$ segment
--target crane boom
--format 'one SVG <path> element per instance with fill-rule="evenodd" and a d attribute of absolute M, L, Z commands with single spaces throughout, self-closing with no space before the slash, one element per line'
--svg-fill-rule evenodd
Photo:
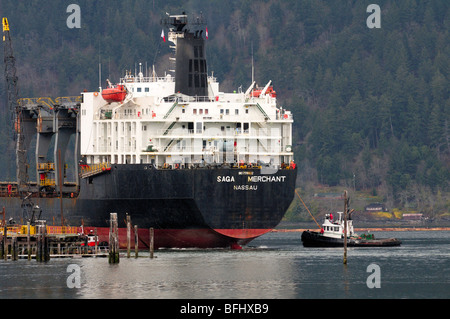
<path fill-rule="evenodd" d="M 3 31 L 4 53 L 5 73 L 7 88 L 7 96 L 9 109 L 14 118 L 14 123 L 16 135 L 16 163 L 18 188 L 21 193 L 27 191 L 27 183 L 28 179 L 27 172 L 26 150 L 24 148 L 24 143 L 22 109 L 18 102 L 19 93 L 18 92 L 18 78 L 16 74 L 15 59 L 13 52 L 12 43 L 10 33 L 10 27 L 7 18 L 2 18 Z"/>
<path fill-rule="evenodd" d="M 17 83 L 18 79 L 16 74 L 15 59 L 13 52 L 9 24 L 7 18 L 2 18 L 3 30 L 4 54 L 5 69 L 5 73 L 7 85 L 8 104 L 10 108 L 10 110 L 16 113 L 18 112 L 18 88 Z"/>

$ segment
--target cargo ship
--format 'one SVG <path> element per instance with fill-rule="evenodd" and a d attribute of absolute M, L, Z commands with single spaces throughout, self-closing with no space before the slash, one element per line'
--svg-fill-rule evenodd
<path fill-rule="evenodd" d="M 89 233 L 95 229 L 101 242 L 108 242 L 110 213 L 118 213 L 119 237 L 121 247 L 126 247 L 126 218 L 130 217 L 133 225 L 137 225 L 141 249 L 149 246 L 149 229 L 154 228 L 154 248 L 193 247 L 203 248 L 226 247 L 239 247 L 270 231 L 279 224 L 294 197 L 297 169 L 293 160 L 292 139 L 293 116 L 290 112 L 277 104 L 276 94 L 270 80 L 264 87 L 258 87 L 254 80 L 245 91 L 239 88 L 232 93 L 221 92 L 216 78 L 208 73 L 203 29 L 206 23 L 202 17 L 188 22 L 188 15 L 169 15 L 160 22 L 168 32 L 168 42 L 163 41 L 174 50 L 170 60 L 174 67 L 161 76 L 143 69 L 141 63 L 133 75 L 129 70 L 115 85 L 108 80 L 108 87 L 94 92 L 82 92 L 80 97 L 20 99 L 16 108 L 17 181 L 0 183 L 0 206 L 6 207 L 6 221 L 19 223 L 44 219 L 50 224 L 55 221 L 63 225 L 82 225 L 82 232 Z M 35 154 L 36 170 L 34 182 L 28 179 L 26 159 L 33 137 L 36 141 Z M 70 157 L 74 158 L 72 168 L 68 165 Z"/>

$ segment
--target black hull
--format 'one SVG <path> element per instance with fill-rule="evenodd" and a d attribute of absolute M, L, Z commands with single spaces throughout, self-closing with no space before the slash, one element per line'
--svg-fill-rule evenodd
<path fill-rule="evenodd" d="M 81 179 L 79 195 L 72 198 L 63 198 L 63 215 L 66 225 L 92 227 L 108 229 L 110 213 L 114 212 L 118 214 L 119 228 L 125 228 L 126 214 L 130 215 L 132 224 L 144 231 L 152 227 L 161 239 L 165 237 L 174 239 L 159 242 L 155 235 L 155 247 L 207 247 L 228 246 L 235 243 L 244 244 L 276 227 L 283 217 L 294 197 L 296 170 L 279 170 L 273 174 L 263 175 L 259 169 L 209 168 L 187 169 L 156 169 L 144 164 L 128 165 L 113 165 L 111 169 L 97 175 Z M 61 203 L 58 197 L 48 198 L 38 197 L 32 199 L 34 205 L 38 205 L 42 210 L 42 219 L 60 224 L 61 218 Z M 7 219 L 13 217 L 17 223 L 21 222 L 32 216 L 23 216 L 20 199 L 16 197 L 0 197 L 0 204 L 6 208 Z"/>
<path fill-rule="evenodd" d="M 302 234 L 301 239 L 304 247 L 344 247 L 344 239 L 326 237 L 321 234 L 317 232 L 308 231 L 304 231 Z M 347 247 L 387 247 L 400 246 L 402 242 L 394 238 L 382 239 L 375 239 L 367 240 L 363 239 L 347 238 Z"/>

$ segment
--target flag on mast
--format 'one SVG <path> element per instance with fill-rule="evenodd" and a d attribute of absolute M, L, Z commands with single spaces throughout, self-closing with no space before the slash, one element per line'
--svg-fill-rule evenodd
<path fill-rule="evenodd" d="M 164 43 L 166 40 L 164 33 L 164 30 L 162 30 L 161 34 L 161 38 L 162 36 Z"/>
<path fill-rule="evenodd" d="M 208 28 L 206 26 L 206 38 L 207 40 L 209 36 L 208 32 Z"/>

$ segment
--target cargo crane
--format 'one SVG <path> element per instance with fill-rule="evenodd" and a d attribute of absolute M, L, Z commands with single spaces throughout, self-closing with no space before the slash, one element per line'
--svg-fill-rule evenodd
<path fill-rule="evenodd" d="M 25 145 L 25 138 L 23 130 L 24 123 L 23 118 L 23 111 L 19 103 L 18 82 L 18 78 L 16 74 L 15 60 L 10 32 L 10 27 L 7 18 L 2 18 L 3 31 L 4 53 L 5 74 L 7 87 L 7 100 L 10 112 L 14 119 L 14 135 L 16 146 L 16 166 L 17 188 L 21 198 L 22 198 L 22 207 L 24 216 L 28 216 L 28 211 L 34 206 L 30 199 L 31 193 L 29 189 L 26 152 Z"/>
<path fill-rule="evenodd" d="M 61 197 L 61 225 L 64 225 L 63 216 L 62 197 L 78 197 L 79 187 L 79 180 L 78 165 L 74 165 L 76 182 L 65 182 L 65 155 L 70 136 L 76 134 L 74 154 L 76 164 L 79 157 L 79 149 L 78 110 L 82 101 L 82 96 L 68 97 L 59 97 L 54 100 L 48 97 L 30 98 L 19 98 L 18 82 L 9 24 L 7 18 L 2 18 L 3 30 L 4 56 L 8 103 L 9 110 L 14 122 L 14 133 L 16 153 L 16 170 L 17 186 L 13 196 L 20 197 L 22 201 L 21 206 L 23 219 L 33 221 L 40 213 L 40 207 L 34 206 L 32 198 L 37 197 Z M 28 149 L 34 136 L 36 136 L 36 182 L 30 182 L 28 172 L 29 164 L 27 158 Z M 53 135 L 55 139 L 53 163 L 47 156 Z M 8 189 L 13 186 L 8 184 Z M 0 189 L 4 186 L 0 184 Z"/>

